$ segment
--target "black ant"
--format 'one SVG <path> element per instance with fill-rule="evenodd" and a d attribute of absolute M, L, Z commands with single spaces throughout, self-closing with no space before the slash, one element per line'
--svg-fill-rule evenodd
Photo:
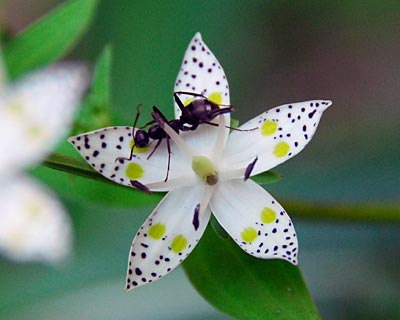
<path fill-rule="evenodd" d="M 211 122 L 211 121 L 220 115 L 234 111 L 233 107 L 229 105 L 218 104 L 210 100 L 202 94 L 195 93 L 182 91 L 178 91 L 173 94 L 175 101 L 178 105 L 181 111 L 181 115 L 179 119 L 181 126 L 180 130 L 184 131 L 191 130 L 195 130 L 201 124 L 207 124 L 215 126 L 219 125 Z M 201 99 L 196 99 L 192 101 L 185 107 L 178 95 L 179 94 L 191 95 L 197 97 L 201 97 Z M 184 126 L 186 124 L 191 125 L 191 127 Z M 224 105 L 227 108 L 219 108 Z"/>
<path fill-rule="evenodd" d="M 168 135 L 162 128 L 162 124 L 167 123 L 175 132 L 179 134 L 179 131 L 195 130 L 201 123 L 217 126 L 219 125 L 211 122 L 211 121 L 220 115 L 234 111 L 232 106 L 226 106 L 226 108 L 219 108 L 220 105 L 210 100 L 204 95 L 195 93 L 179 91 L 174 93 L 174 98 L 182 112 L 180 118 L 169 121 L 166 118 L 156 106 L 153 106 L 153 111 L 151 114 L 153 120 L 149 122 L 143 127 L 135 131 L 135 128 L 140 115 L 140 109 L 141 105 L 138 105 L 136 118 L 133 126 L 133 130 L 132 134 L 133 138 L 133 143 L 129 158 L 121 157 L 116 158 L 116 160 L 126 160 L 130 161 L 133 157 L 134 147 L 143 148 L 150 144 L 150 139 L 157 140 L 157 143 L 147 158 L 148 159 L 152 156 L 161 143 L 164 138 L 167 142 L 168 158 L 167 173 L 164 181 L 168 180 L 170 165 L 171 149 Z M 202 97 L 202 99 L 196 99 L 191 102 L 185 107 L 180 99 L 179 100 L 178 94 L 185 94 L 198 97 Z M 153 124 L 147 131 L 142 129 L 152 124 Z M 146 187 L 139 183 L 139 189 L 143 189 Z M 138 182 L 135 181 L 131 184 L 138 187 Z"/>
<path fill-rule="evenodd" d="M 147 147 L 150 143 L 150 139 L 158 141 L 155 146 L 151 152 L 147 157 L 148 160 L 154 153 L 161 143 L 164 138 L 167 142 L 168 158 L 167 173 L 166 177 L 164 181 L 167 181 L 170 167 L 170 159 L 171 151 L 170 144 L 169 140 L 170 138 L 166 132 L 162 128 L 159 124 L 154 124 L 155 123 L 159 122 L 166 123 L 175 131 L 179 134 L 180 127 L 180 123 L 178 119 L 170 120 L 169 122 L 159 109 L 155 106 L 153 106 L 153 111 L 151 114 L 153 120 L 146 124 L 143 128 L 147 127 L 149 125 L 153 124 L 146 132 L 144 129 L 139 129 L 135 131 L 136 125 L 140 115 L 140 111 L 141 105 L 138 105 L 137 109 L 137 113 L 133 127 L 132 133 L 133 139 L 133 144 L 131 150 L 129 158 L 121 157 L 116 158 L 116 160 L 126 160 L 130 161 L 133 157 L 134 147 L 142 148 Z M 139 183 L 141 187 L 139 188 L 137 184 L 138 182 L 134 181 L 135 185 L 131 182 L 132 184 L 140 189 L 146 188 Z"/>

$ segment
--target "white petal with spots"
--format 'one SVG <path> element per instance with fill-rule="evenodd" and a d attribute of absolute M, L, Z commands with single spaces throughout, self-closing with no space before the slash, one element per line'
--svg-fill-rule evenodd
<path fill-rule="evenodd" d="M 12 259 L 18 261 L 40 261 L 57 262 L 64 258 L 69 254 L 71 247 L 71 224 L 67 214 L 50 190 L 27 177 L 17 176 L 8 180 L 2 179 L 0 185 L 0 201 L 1 205 L 0 218 L 0 252 Z"/>
<path fill-rule="evenodd" d="M 251 180 L 244 182 L 240 180 L 233 180 L 218 184 L 210 204 L 211 209 L 216 218 L 223 227 L 243 250 L 256 257 L 265 259 L 274 258 L 278 258 L 286 260 L 297 265 L 297 251 L 298 245 L 296 233 L 293 225 L 289 217 L 285 211 L 275 199 L 261 187 Z"/>
<path fill-rule="evenodd" d="M 191 41 L 184 56 L 183 61 L 174 86 L 174 92 L 179 91 L 183 91 L 202 94 L 218 104 L 230 105 L 229 88 L 228 82 L 222 67 L 214 55 L 203 41 L 200 33 L 197 33 Z M 187 140 L 188 144 L 199 151 L 199 153 L 205 154 L 209 149 L 209 141 L 214 142 L 217 130 L 209 125 L 203 124 L 196 131 L 201 132 L 202 139 Z M 189 95 L 180 95 L 181 100 L 185 106 L 192 100 L 197 98 Z M 180 117 L 181 112 L 174 100 L 176 118 Z M 228 112 L 225 116 L 225 124 L 230 125 L 230 115 Z M 226 135 L 230 131 L 226 129 Z"/>
<path fill-rule="evenodd" d="M 131 160 L 117 159 L 120 158 L 129 158 L 133 142 L 132 139 L 132 127 L 120 127 L 110 127 L 90 132 L 69 138 L 68 140 L 77 150 L 86 161 L 97 171 L 107 178 L 116 182 L 128 186 L 132 186 L 130 180 L 136 180 L 145 185 L 149 185 L 150 190 L 157 191 L 167 191 L 176 186 L 194 183 L 197 179 L 190 167 L 190 163 L 171 140 L 171 166 L 169 172 L 168 182 L 163 183 L 167 173 L 168 158 L 167 141 L 165 138 L 150 158 L 148 157 L 156 145 L 157 141 L 152 141 L 146 149 L 136 149 Z M 153 188 L 150 184 L 162 184 Z"/>
<path fill-rule="evenodd" d="M 202 235 L 208 223 L 210 216 L 210 210 L 207 208 L 200 214 L 196 223 L 194 223 L 194 215 L 196 206 L 201 202 L 204 186 L 199 185 L 188 188 L 177 188 L 169 192 L 159 204 L 140 229 L 133 241 L 130 254 L 127 277 L 126 290 L 128 290 L 155 281 L 168 273 L 178 266 L 191 252 L 194 248 Z"/>
<path fill-rule="evenodd" d="M 0 96 L 0 150 L 8 150 L 0 155 L 0 174 L 16 172 L 27 166 L 36 164 L 50 153 L 56 142 L 67 133 L 68 128 L 72 123 L 74 112 L 85 89 L 88 81 L 88 72 L 82 65 L 68 64 L 61 64 L 46 69 L 31 73 L 15 83 L 8 86 Z"/>
<path fill-rule="evenodd" d="M 215 101 L 223 104 L 229 104 L 229 86 L 224 72 L 220 64 L 214 55 L 204 42 L 200 33 L 197 33 L 191 41 L 184 56 L 182 64 L 175 83 L 174 92 L 178 91 L 182 91 L 198 93 L 208 96 L 217 93 L 221 94 L 222 100 L 220 101 Z M 179 107 L 175 103 L 175 112 L 178 119 L 180 112 Z M 190 99 L 194 97 L 187 96 L 186 98 Z"/>
<path fill-rule="evenodd" d="M 258 157 L 257 161 L 252 172 L 253 175 L 266 171 L 284 162 L 297 154 L 306 146 L 313 136 L 315 132 L 323 112 L 332 104 L 331 101 L 323 100 L 310 101 L 290 104 L 280 106 L 267 111 L 247 122 L 238 128 L 245 130 L 256 128 L 256 130 L 250 131 L 233 131 L 230 135 L 224 153 L 221 167 L 226 169 L 233 168 L 245 168 Z"/>

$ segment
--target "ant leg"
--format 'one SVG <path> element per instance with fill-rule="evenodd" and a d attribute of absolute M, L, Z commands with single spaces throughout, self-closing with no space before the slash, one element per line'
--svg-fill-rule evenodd
<path fill-rule="evenodd" d="M 216 123 L 210 122 L 207 122 L 205 121 L 201 123 L 206 124 L 217 127 L 220 126 Z M 196 129 L 192 129 L 190 130 L 194 130 Z"/>
<path fill-rule="evenodd" d="M 164 182 L 167 182 L 169 174 L 170 168 L 171 153 L 172 153 L 171 151 L 169 138 L 167 138 L 167 144 L 168 156 L 167 171 L 166 178 L 165 176 Z"/>
<path fill-rule="evenodd" d="M 174 91 L 174 96 L 178 94 L 182 94 L 194 96 L 201 97 L 205 99 L 208 99 L 205 95 L 193 92 L 181 91 L 176 91 L 175 93 Z"/>
<path fill-rule="evenodd" d="M 159 139 L 157 142 L 156 146 L 154 147 L 152 151 L 147 158 L 148 159 L 151 157 L 159 146 L 162 140 L 163 139 Z"/>
<path fill-rule="evenodd" d="M 156 121 L 152 120 L 150 121 L 141 127 L 140 128 L 140 129 L 144 129 L 150 125 L 154 124 L 155 122 Z"/>
<path fill-rule="evenodd" d="M 131 149 L 129 158 L 123 157 L 117 157 L 115 160 L 115 162 L 119 160 L 126 160 L 131 161 L 133 157 L 133 153 L 135 145 L 134 140 L 135 134 L 135 130 L 140 114 L 140 109 L 142 106 L 142 104 L 138 104 L 137 108 L 137 112 L 134 123 L 132 129 L 132 137 L 133 143 Z"/>
<path fill-rule="evenodd" d="M 176 94 L 180 92 L 174 92 L 174 94 L 173 94 L 175 102 L 177 103 L 179 108 L 183 111 L 184 107 L 184 106 L 182 102 L 178 96 L 178 95 Z"/>
<path fill-rule="evenodd" d="M 245 132 L 257 130 L 260 127 L 256 127 L 249 129 L 241 129 L 228 126 L 225 126 L 225 127 L 235 131 Z"/>
<path fill-rule="evenodd" d="M 229 126 L 225 126 L 226 128 L 236 131 L 246 132 L 247 131 L 253 131 L 258 129 L 258 127 L 257 127 L 250 129 L 240 129 Z M 202 123 L 214 126 L 219 126 L 218 124 L 210 122 L 204 122 Z M 193 128 L 192 130 L 194 130 Z"/>
<path fill-rule="evenodd" d="M 211 111 L 209 114 L 210 117 L 214 118 L 218 116 L 226 113 L 230 113 L 234 111 L 235 110 L 231 107 L 227 108 L 223 108 L 216 110 Z"/>
<path fill-rule="evenodd" d="M 180 107 L 180 103 L 181 103 L 183 107 L 183 105 L 180 99 L 178 97 L 179 101 L 179 103 L 176 98 L 177 94 L 182 94 L 194 96 L 201 97 L 205 99 L 209 100 L 209 98 L 203 94 L 196 93 L 192 92 L 182 91 L 176 91 L 175 93 L 174 91 L 174 96 L 175 100 Z M 230 113 L 231 112 L 234 111 L 234 106 L 226 104 L 224 104 L 216 103 L 220 106 L 230 107 L 231 109 Z"/>

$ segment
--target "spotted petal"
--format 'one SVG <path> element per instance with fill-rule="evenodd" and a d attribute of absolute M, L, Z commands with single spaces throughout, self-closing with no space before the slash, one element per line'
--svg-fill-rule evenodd
<path fill-rule="evenodd" d="M 5 89 L 0 96 L 0 150 L 8 150 L 0 156 L 0 173 L 16 172 L 27 166 L 35 164 L 46 156 L 57 141 L 64 135 L 72 123 L 73 115 L 88 81 L 87 71 L 83 66 L 72 64 L 65 64 L 51 67 L 28 75 Z"/>
<path fill-rule="evenodd" d="M 284 162 L 297 154 L 306 146 L 313 136 L 323 112 L 333 103 L 331 101 L 323 100 L 310 101 L 283 105 L 267 111 L 244 124 L 239 129 L 243 130 L 256 129 L 251 131 L 235 131 L 230 134 L 224 153 L 222 167 L 227 168 L 244 169 L 257 158 L 251 176 L 266 171 Z"/>
<path fill-rule="evenodd" d="M 140 229 L 133 241 L 130 254 L 127 277 L 126 290 L 155 281 L 168 273 L 178 266 L 191 252 L 194 248 L 202 235 L 206 227 L 210 217 L 210 210 L 207 208 L 196 217 L 196 208 L 201 201 L 201 197 L 204 187 L 199 185 L 188 188 L 178 188 L 168 193 L 156 208 Z"/>
<path fill-rule="evenodd" d="M 67 214 L 50 190 L 39 184 L 33 180 L 26 177 L 19 176 L 5 180 L 4 177 L 0 181 L 0 201 L 1 205 L 0 220 L 0 252 L 12 259 L 18 261 L 38 261 L 57 262 L 69 254 L 71 247 L 71 224 Z"/>
<path fill-rule="evenodd" d="M 81 155 L 94 169 L 107 178 L 121 184 L 132 187 L 132 180 L 138 180 L 142 184 L 147 186 L 153 191 L 168 191 L 178 185 L 185 185 L 195 182 L 196 178 L 190 166 L 190 163 L 172 141 L 170 141 L 171 154 L 170 169 L 168 175 L 168 181 L 164 183 L 164 180 L 167 174 L 168 158 L 167 142 L 165 138 L 150 158 L 148 158 L 158 141 L 152 141 L 148 147 L 142 148 L 135 148 L 133 156 L 131 160 L 125 160 L 122 158 L 129 158 L 133 144 L 132 135 L 132 127 L 115 126 L 102 129 L 71 137 L 68 140 L 77 150 Z"/>
<path fill-rule="evenodd" d="M 261 187 L 251 180 L 244 182 L 240 180 L 233 180 L 218 184 L 210 205 L 212 211 L 219 222 L 241 248 L 248 253 L 256 257 L 265 259 L 274 258 L 278 258 L 286 260 L 297 265 L 297 250 L 298 246 L 296 233 L 293 225 L 289 217 L 285 211 L 275 199 Z"/>
<path fill-rule="evenodd" d="M 228 82 L 223 69 L 214 55 L 203 41 L 200 33 L 197 33 L 191 41 L 184 56 L 182 64 L 175 83 L 174 92 L 181 91 L 202 94 L 206 96 L 211 100 L 219 104 L 230 105 L 229 89 Z M 209 125 L 202 125 L 195 131 L 201 132 L 202 136 L 208 135 L 208 138 L 200 139 L 194 139 L 186 142 L 202 154 L 206 154 L 209 149 L 209 141 L 215 141 L 216 128 Z M 185 106 L 196 97 L 189 95 L 178 95 Z M 181 112 L 176 102 L 174 102 L 175 108 L 175 116 L 179 119 Z M 230 121 L 230 115 L 228 112 L 225 116 L 225 123 L 229 125 Z M 230 131 L 226 129 L 226 135 Z"/>

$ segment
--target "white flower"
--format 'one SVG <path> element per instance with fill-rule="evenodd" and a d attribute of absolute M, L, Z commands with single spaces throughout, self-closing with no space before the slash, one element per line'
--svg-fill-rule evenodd
<path fill-rule="evenodd" d="M 229 129 L 224 126 L 230 121 L 230 113 L 217 117 L 217 126 L 202 123 L 196 130 L 177 133 L 166 124 L 163 128 L 171 138 L 171 163 L 168 180 L 164 181 L 167 171 L 168 154 L 166 138 L 152 156 L 148 158 L 155 145 L 155 140 L 147 148 L 134 148 L 134 156 L 131 161 L 117 158 L 128 157 L 133 143 L 131 127 L 111 127 L 73 137 L 69 140 L 94 169 L 115 182 L 129 186 L 138 186 L 137 181 L 152 191 L 169 191 L 140 229 L 133 241 L 130 254 L 126 290 L 157 280 L 179 265 L 193 250 L 207 226 L 211 212 L 241 248 L 251 255 L 260 258 L 280 258 L 297 265 L 297 237 L 292 223 L 286 212 L 272 196 L 247 177 L 269 170 L 300 152 L 311 139 L 324 110 L 331 105 L 330 101 L 316 100 L 281 106 L 270 110 L 251 120 L 229 135 Z M 223 69 L 197 33 L 189 45 L 173 91 L 184 91 L 204 94 L 212 101 L 222 105 L 229 105 L 229 88 Z M 180 95 L 187 98 L 186 105 L 196 98 L 189 95 Z M 180 108 L 175 104 L 176 119 L 180 116 Z"/>
<path fill-rule="evenodd" d="M 12 84 L 1 83 L 0 92 L 0 244 L 0 252 L 15 261 L 35 261 L 56 262 L 63 258 L 69 253 L 71 245 L 71 223 L 67 214 L 52 192 L 24 174 L 23 170 L 35 166 L 48 156 L 55 145 L 67 132 L 73 120 L 73 115 L 88 81 L 88 74 L 85 67 L 74 64 L 62 64 L 33 72 Z M 0 79 L 4 79 L 4 69 L 0 65 Z"/>

